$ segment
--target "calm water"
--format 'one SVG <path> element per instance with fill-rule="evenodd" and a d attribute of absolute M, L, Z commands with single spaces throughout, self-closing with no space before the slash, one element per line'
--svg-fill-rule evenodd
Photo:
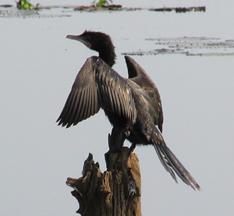
<path fill-rule="evenodd" d="M 105 171 L 104 154 L 107 150 L 107 134 L 111 129 L 107 119 L 102 112 L 72 128 L 66 129 L 56 126 L 55 122 L 62 109 L 75 77 L 87 57 L 97 54 L 77 42 L 65 39 L 67 34 L 81 34 L 85 29 L 102 31 L 110 34 L 116 47 L 117 63 L 113 68 L 123 76 L 127 76 L 126 67 L 122 53 L 153 50 L 157 48 L 155 41 L 144 40 L 148 38 L 207 37 L 218 38 L 222 41 L 234 39 L 233 18 L 233 5 L 208 1 L 204 3 L 197 1 L 197 3 L 181 1 L 175 2 L 164 6 L 197 6 L 206 5 L 208 10 L 204 13 L 189 13 L 183 14 L 150 12 L 145 10 L 132 12 L 74 12 L 70 9 L 56 9 L 45 11 L 40 11 L 41 15 L 71 15 L 70 17 L 36 18 L 1 18 L 0 23 L 1 38 L 0 42 L 1 64 L 1 89 L 0 93 L 1 107 L 0 118 L 1 174 L 0 215 L 74 215 L 77 208 L 77 201 L 69 194 L 72 189 L 64 185 L 67 177 L 80 177 L 83 163 L 89 152 L 93 153 L 94 159 L 101 164 L 101 170 Z M 180 181 L 176 185 L 161 165 L 152 147 L 137 148 L 135 152 L 140 160 L 142 179 L 142 215 L 176 215 L 185 216 L 232 215 L 234 209 L 232 200 L 233 196 L 233 145 L 234 135 L 232 130 L 234 117 L 233 110 L 234 103 L 233 96 L 234 87 L 233 56 L 188 56 L 179 54 L 132 56 L 144 68 L 158 86 L 162 99 L 165 119 L 163 135 L 168 145 L 192 174 L 204 191 L 195 192 Z M 139 2 L 129 1 L 126 6 L 163 7 L 163 1 L 155 5 L 153 1 Z M 212 48 L 210 52 L 220 51 L 220 48 Z M 63 1 L 55 1 L 56 4 L 63 4 Z M 9 3 L 9 1 L 0 1 L 0 3 Z M 72 5 L 76 1 L 68 1 Z M 122 0 L 116 3 L 124 4 Z"/>

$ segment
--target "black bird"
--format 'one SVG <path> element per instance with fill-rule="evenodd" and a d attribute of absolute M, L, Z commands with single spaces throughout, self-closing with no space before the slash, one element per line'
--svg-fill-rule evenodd
<path fill-rule="evenodd" d="M 171 151 L 167 146 L 160 132 L 162 132 L 163 116 L 161 101 L 157 88 L 153 82 L 143 69 L 129 56 L 125 56 L 129 75 L 129 79 L 124 78 L 111 68 L 115 62 L 116 55 L 114 50 L 114 46 L 109 36 L 101 32 L 86 31 L 82 34 L 77 36 L 68 35 L 67 38 L 77 40 L 81 42 L 91 49 L 99 52 L 99 57 L 95 56 L 88 58 L 80 70 L 73 85 L 62 112 L 57 121 L 59 125 L 69 127 L 77 124 L 95 114 L 102 108 L 113 127 L 111 136 L 113 137 L 116 143 L 115 150 L 123 146 L 125 139 L 127 139 L 133 144 L 130 148 L 132 152 L 136 145 L 153 145 L 163 166 L 171 175 L 177 183 L 177 179 L 173 169 L 179 177 L 188 185 L 195 189 L 200 190 L 200 187 L 195 180 Z"/>

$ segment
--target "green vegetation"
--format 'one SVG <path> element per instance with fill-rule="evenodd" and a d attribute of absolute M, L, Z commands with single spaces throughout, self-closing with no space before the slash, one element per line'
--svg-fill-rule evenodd
<path fill-rule="evenodd" d="M 99 2 L 95 2 L 97 1 L 95 0 L 91 3 L 91 5 L 100 6 L 109 5 L 109 2 L 110 1 L 110 3 L 114 3 L 113 2 L 112 0 L 103 0 L 99 0 Z"/>
<path fill-rule="evenodd" d="M 18 0 L 20 1 L 16 2 L 17 4 L 17 8 L 20 9 L 31 9 L 29 10 L 34 9 L 38 9 L 36 8 L 40 5 L 38 4 L 37 3 L 36 7 L 29 2 L 31 0 Z"/>

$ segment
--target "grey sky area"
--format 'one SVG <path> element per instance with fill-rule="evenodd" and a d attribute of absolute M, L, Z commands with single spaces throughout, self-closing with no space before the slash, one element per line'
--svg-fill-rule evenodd
<path fill-rule="evenodd" d="M 127 70 L 122 53 L 125 52 L 154 50 L 156 46 L 154 41 L 144 40 L 148 38 L 207 37 L 218 37 L 222 41 L 234 39 L 234 16 L 232 3 L 209 1 L 135 1 L 113 1 L 128 6 L 162 7 L 167 6 L 206 6 L 206 12 L 193 12 L 180 14 L 172 13 L 159 13 L 146 11 L 91 13 L 57 9 L 39 12 L 49 14 L 68 14 L 72 17 L 36 18 L 0 18 L 0 66 L 0 90 L 0 120 L 0 215 L 8 216 L 52 216 L 76 215 L 77 202 L 70 194 L 71 189 L 65 183 L 67 177 L 80 177 L 84 160 L 90 151 L 94 156 L 94 160 L 100 163 L 101 170 L 105 171 L 104 153 L 108 151 L 107 136 L 111 129 L 109 122 L 102 111 L 74 127 L 67 129 L 59 127 L 55 123 L 63 107 L 77 73 L 87 58 L 97 53 L 89 50 L 82 44 L 65 38 L 69 34 L 81 34 L 85 29 L 105 32 L 111 35 L 116 49 L 117 61 L 113 68 L 123 76 L 127 78 Z M 234 63 L 233 56 L 188 56 L 181 54 L 162 54 L 156 55 L 132 56 L 146 71 L 158 87 L 162 100 L 164 115 L 164 128 L 163 135 L 167 144 L 202 187 L 202 192 L 196 192 L 179 180 L 177 185 L 162 166 L 152 146 L 137 147 L 135 151 L 139 158 L 142 178 L 142 215 L 183 216 L 232 216 L 234 211 L 233 198 L 234 161 L 233 157 L 234 149 L 234 115 L 233 111 L 234 103 Z M 220 50 L 213 48 L 202 52 L 220 52 Z M 50 1 L 50 4 L 64 4 L 64 1 Z M 0 1 L 0 3 L 15 3 L 10 1 Z M 73 5 L 77 1 L 65 1 Z M 47 1 L 40 1 L 45 5 Z M 39 1 L 30 1 L 35 4 Z"/>

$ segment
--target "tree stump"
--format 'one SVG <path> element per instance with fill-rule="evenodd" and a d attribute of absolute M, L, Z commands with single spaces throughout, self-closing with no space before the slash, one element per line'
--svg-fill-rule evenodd
<path fill-rule="evenodd" d="M 120 151 L 116 153 L 109 153 L 105 154 L 107 170 L 102 174 L 99 168 L 99 164 L 94 162 L 92 154 L 90 154 L 84 163 L 82 175 L 84 175 L 78 179 L 68 178 L 66 184 L 74 189 L 71 193 L 79 201 L 79 209 L 76 211 L 83 216 L 141 216 L 141 177 L 139 165 L 139 161 L 136 154 L 132 153 L 129 156 L 129 148 L 123 146 Z"/>

